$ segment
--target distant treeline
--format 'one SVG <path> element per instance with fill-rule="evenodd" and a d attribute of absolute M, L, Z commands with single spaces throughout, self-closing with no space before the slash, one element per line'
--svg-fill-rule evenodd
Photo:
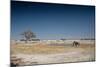
<path fill-rule="evenodd" d="M 89 38 L 85 39 L 79 39 L 82 40 L 96 40 L 94 38 L 90 39 Z"/>
<path fill-rule="evenodd" d="M 65 38 L 59 40 L 96 40 L 93 38 L 89 38 L 77 39 L 63 39 Z"/>

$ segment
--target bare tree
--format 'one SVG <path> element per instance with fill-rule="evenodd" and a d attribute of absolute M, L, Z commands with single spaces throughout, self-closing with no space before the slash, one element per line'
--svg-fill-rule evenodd
<path fill-rule="evenodd" d="M 24 37 L 27 44 L 27 41 L 29 41 L 33 38 L 36 38 L 35 32 L 34 34 L 33 32 L 29 30 L 30 31 L 26 31 L 21 34 L 21 35 L 25 36 Z"/>

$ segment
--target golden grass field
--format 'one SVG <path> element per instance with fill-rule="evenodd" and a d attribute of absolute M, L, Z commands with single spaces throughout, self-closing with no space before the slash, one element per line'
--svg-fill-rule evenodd
<path fill-rule="evenodd" d="M 57 46 L 53 46 L 42 43 L 38 43 L 39 44 L 35 43 L 32 43 L 37 45 L 25 45 L 23 44 L 11 45 L 11 60 L 14 55 L 16 58 L 23 58 L 23 62 L 25 63 L 19 65 L 26 65 L 43 64 L 56 63 L 60 63 L 73 62 L 88 61 L 94 61 L 95 59 L 95 44 L 90 44 L 92 45 L 88 44 L 80 44 L 80 46 L 78 47 L 73 47 L 72 45 L 68 46 L 61 45 Z M 33 63 L 36 62 L 38 63 Z"/>
<path fill-rule="evenodd" d="M 77 50 L 81 50 L 80 49 L 87 51 L 93 51 L 95 49 L 94 46 L 95 45 L 83 44 L 82 44 L 78 47 L 64 46 L 63 45 L 57 46 L 52 46 L 44 44 L 30 45 L 19 44 L 17 45 L 12 45 L 11 48 L 11 54 L 23 53 L 26 54 L 35 54 L 33 53 L 40 54 L 38 53 L 42 54 L 40 53 L 44 54 L 53 53 L 66 52 Z"/>

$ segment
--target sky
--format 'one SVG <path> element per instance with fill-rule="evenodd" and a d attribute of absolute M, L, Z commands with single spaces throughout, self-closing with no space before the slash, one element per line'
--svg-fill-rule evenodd
<path fill-rule="evenodd" d="M 44 3 L 34 2 L 12 1 L 11 4 L 11 39 L 20 39 L 23 37 L 20 34 L 25 31 L 30 30 L 36 34 L 37 38 L 42 39 L 54 39 L 58 40 L 62 38 L 71 39 L 78 39 L 91 38 L 95 38 L 95 8 L 94 6 L 78 5 L 62 4 L 58 4 Z"/>

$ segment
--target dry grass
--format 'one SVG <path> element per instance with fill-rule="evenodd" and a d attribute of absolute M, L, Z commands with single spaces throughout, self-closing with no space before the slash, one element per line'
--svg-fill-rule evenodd
<path fill-rule="evenodd" d="M 44 44 L 31 45 L 27 45 L 19 44 L 17 45 L 11 45 L 11 53 L 14 54 L 22 53 L 25 54 L 45 54 L 58 53 L 69 52 L 70 50 L 70 52 L 79 50 L 92 51 L 95 49 L 94 46 L 95 45 L 84 44 L 80 44 L 82 45 L 78 47 L 66 46 L 52 46 Z"/>
<path fill-rule="evenodd" d="M 32 45 L 25 45 L 23 44 L 11 45 L 11 62 L 14 64 L 23 65 L 27 65 L 42 64 L 55 63 L 72 62 L 87 61 L 94 61 L 95 59 L 95 44 L 82 44 L 78 47 L 73 47 L 72 45 L 64 46 L 66 45 L 53 46 L 42 43 L 35 43 Z M 13 57 L 14 56 L 16 57 Z M 20 59 L 22 60 L 19 60 Z"/>

